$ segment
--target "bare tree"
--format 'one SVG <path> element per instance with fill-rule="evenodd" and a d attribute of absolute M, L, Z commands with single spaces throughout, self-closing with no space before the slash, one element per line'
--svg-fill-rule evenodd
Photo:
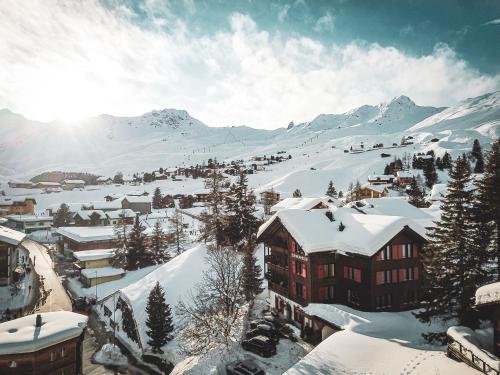
<path fill-rule="evenodd" d="M 187 240 L 187 235 L 184 228 L 182 218 L 182 213 L 176 210 L 171 218 L 169 218 L 170 224 L 170 228 L 173 240 L 177 254 L 181 253 L 183 249 L 183 243 Z"/>
<path fill-rule="evenodd" d="M 177 307 L 177 313 L 187 325 L 180 333 L 181 348 L 189 355 L 197 355 L 204 354 L 215 348 L 229 348 L 232 343 L 238 341 L 246 309 L 245 299 L 242 287 L 242 263 L 239 255 L 229 248 L 209 248 L 207 259 L 208 269 L 203 275 L 201 283 L 196 286 L 186 301 L 180 301 Z"/>

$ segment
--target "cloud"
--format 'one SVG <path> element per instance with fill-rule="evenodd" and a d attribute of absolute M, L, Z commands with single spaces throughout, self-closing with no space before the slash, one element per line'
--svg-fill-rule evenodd
<path fill-rule="evenodd" d="M 212 126 L 245 124 L 265 128 L 284 126 L 291 120 L 298 122 L 310 120 L 320 113 L 337 113 L 365 104 L 375 104 L 405 93 L 419 104 L 441 106 L 452 104 L 464 98 L 474 96 L 500 88 L 500 77 L 483 75 L 472 69 L 447 45 L 438 45 L 430 55 L 418 57 L 407 54 L 395 48 L 355 41 L 346 45 L 326 45 L 316 40 L 300 36 L 289 37 L 260 29 L 252 18 L 238 13 L 231 15 L 225 28 L 212 35 L 193 35 L 185 24 L 174 17 L 168 8 L 154 8 L 155 1 L 144 2 L 149 24 L 145 25 L 132 9 L 122 4 L 107 9 L 96 0 L 77 2 L 4 0 L 1 4 L 0 41 L 0 105 L 35 119 L 49 120 L 55 117 L 78 117 L 107 113 L 120 116 L 137 115 L 154 109 L 169 108 L 185 109 L 202 121 Z"/>
<path fill-rule="evenodd" d="M 278 4 L 278 20 L 279 22 L 283 22 L 287 19 L 289 10 L 291 9 L 291 5 L 289 4 L 284 4 L 283 6 L 279 6 Z"/>
<path fill-rule="evenodd" d="M 500 18 L 498 19 L 494 19 L 483 24 L 484 25 L 500 25 Z"/>
<path fill-rule="evenodd" d="M 334 28 L 335 17 L 331 15 L 332 14 L 328 11 L 325 15 L 319 18 L 318 19 L 315 24 L 313 29 L 317 32 L 328 31 L 326 32 L 331 32 L 335 29 Z"/>

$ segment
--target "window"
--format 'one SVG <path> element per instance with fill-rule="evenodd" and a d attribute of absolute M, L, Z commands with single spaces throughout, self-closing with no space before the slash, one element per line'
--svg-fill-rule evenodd
<path fill-rule="evenodd" d="M 331 264 L 323 264 L 318 266 L 318 278 L 334 277 L 335 275 L 334 265 L 333 263 Z"/>
<path fill-rule="evenodd" d="M 334 297 L 334 286 L 332 285 L 328 286 L 320 287 L 318 289 L 318 296 L 320 301 L 325 301 L 332 300 Z"/>
<path fill-rule="evenodd" d="M 292 272 L 305 278 L 307 277 L 307 273 L 306 266 L 303 262 L 298 261 L 294 261 L 293 263 L 292 261 Z"/>
<path fill-rule="evenodd" d="M 17 362 L 13 361 L 9 361 L 8 363 L 8 367 L 11 368 L 17 368 Z"/>
<path fill-rule="evenodd" d="M 344 267 L 344 278 L 356 281 L 357 282 L 361 282 L 361 270 L 353 267 L 345 266 Z"/>
<path fill-rule="evenodd" d="M 383 271 L 378 271 L 376 274 L 376 283 L 377 285 L 386 284 L 393 282 L 393 275 L 392 270 L 385 270 Z M 396 281 L 395 279 L 394 282 Z"/>
<path fill-rule="evenodd" d="M 404 244 L 403 247 L 403 258 L 412 258 L 412 244 Z"/>
<path fill-rule="evenodd" d="M 292 282 L 292 293 L 296 296 L 305 299 L 307 298 L 307 291 L 306 286 L 300 283 L 298 283 Z"/>
<path fill-rule="evenodd" d="M 391 294 L 384 294 L 376 297 L 376 308 L 380 309 L 381 308 L 388 308 L 392 306 L 392 298 Z"/>
<path fill-rule="evenodd" d="M 411 267 L 407 268 L 399 269 L 399 281 L 405 281 L 418 280 L 419 276 L 418 275 L 418 267 Z"/>
<path fill-rule="evenodd" d="M 291 251 L 293 253 L 297 253 L 297 245 L 295 241 L 293 240 L 290 241 Z"/>
<path fill-rule="evenodd" d="M 391 258 L 391 245 L 387 245 L 384 249 L 380 250 L 380 251 L 377 256 L 376 260 L 380 261 L 383 260 L 390 260 Z"/>
<path fill-rule="evenodd" d="M 56 353 L 54 352 L 50 352 L 50 360 L 51 362 L 55 361 L 56 357 Z"/>
<path fill-rule="evenodd" d="M 411 291 L 407 291 L 405 297 L 405 302 L 408 304 L 414 304 L 418 302 L 418 294 L 416 290 L 409 290 Z"/>
<path fill-rule="evenodd" d="M 66 355 L 65 347 L 62 347 L 60 353 L 61 358 L 64 358 Z"/>
<path fill-rule="evenodd" d="M 352 290 L 348 289 L 347 292 L 347 297 L 348 303 L 355 305 L 359 305 L 360 303 L 360 298 L 358 293 Z"/>

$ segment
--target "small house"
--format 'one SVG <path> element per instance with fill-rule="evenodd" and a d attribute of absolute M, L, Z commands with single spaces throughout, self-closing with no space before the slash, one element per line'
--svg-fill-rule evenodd
<path fill-rule="evenodd" d="M 25 233 L 31 233 L 35 231 L 42 230 L 47 230 L 51 228 L 53 220 L 53 217 L 49 216 L 27 215 L 10 215 L 6 217 L 7 221 L 6 225 L 11 228 Z"/>

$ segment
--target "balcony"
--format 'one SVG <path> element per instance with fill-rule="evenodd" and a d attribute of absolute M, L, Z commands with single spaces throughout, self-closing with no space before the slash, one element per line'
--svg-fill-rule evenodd
<path fill-rule="evenodd" d="M 283 283 L 283 285 L 269 281 L 268 285 L 270 290 L 279 294 L 285 297 L 288 297 L 289 295 L 288 288 L 288 284 Z"/>

